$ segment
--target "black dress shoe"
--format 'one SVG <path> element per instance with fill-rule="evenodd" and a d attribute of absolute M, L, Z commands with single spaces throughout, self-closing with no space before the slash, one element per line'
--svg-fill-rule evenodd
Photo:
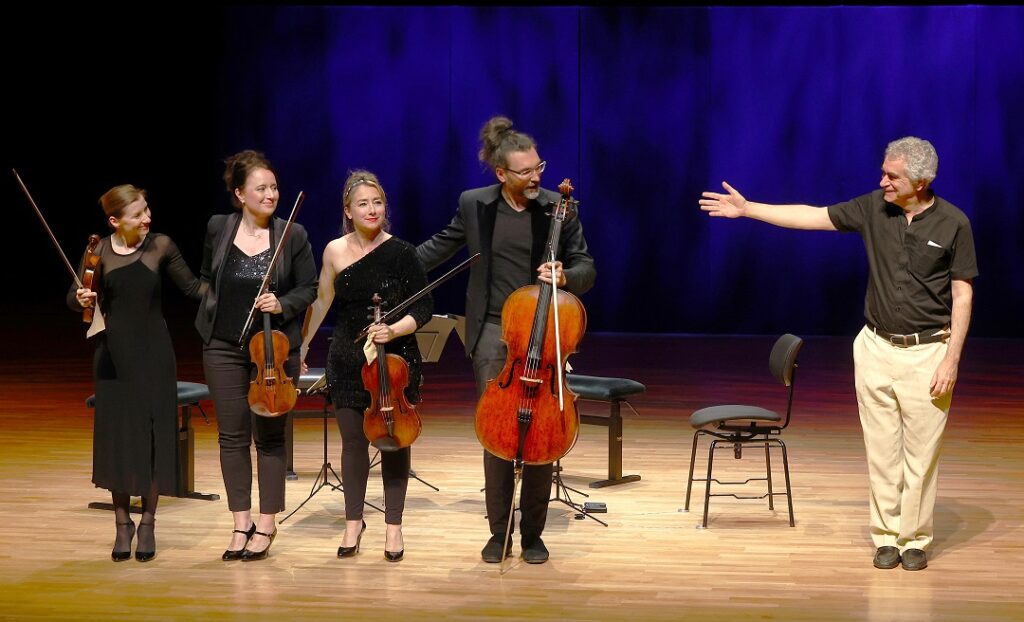
<path fill-rule="evenodd" d="M 925 569 L 927 566 L 927 556 L 924 550 L 911 548 L 905 550 L 902 555 L 902 566 L 904 570 L 913 571 Z"/>
<path fill-rule="evenodd" d="M 528 539 L 524 538 L 521 543 L 522 547 L 522 558 L 526 563 L 533 564 L 538 564 L 545 563 L 549 558 L 549 553 L 541 538 L 537 537 Z"/>
<path fill-rule="evenodd" d="M 384 554 L 386 561 L 393 562 L 398 562 L 402 560 L 404 556 L 404 549 L 397 552 L 392 552 L 385 549 Z"/>
<path fill-rule="evenodd" d="M 366 528 L 366 524 L 364 520 L 355 545 L 350 547 L 343 546 L 339 546 L 337 550 L 337 557 L 341 558 L 354 556 L 358 552 L 362 536 Z"/>
<path fill-rule="evenodd" d="M 239 530 L 237 529 L 233 530 L 233 533 L 241 533 L 247 537 L 242 549 L 236 550 L 225 550 L 222 556 L 222 561 L 229 561 L 240 560 L 245 549 L 244 547 L 253 536 L 256 530 L 256 526 L 254 522 L 248 531 Z"/>
<path fill-rule="evenodd" d="M 275 528 L 274 532 L 269 534 L 258 531 L 259 530 L 254 531 L 254 535 L 261 535 L 269 539 L 267 546 L 262 551 L 256 552 L 248 549 L 244 549 L 240 558 L 240 561 L 246 562 L 251 561 L 258 561 L 267 558 L 271 546 L 277 533 L 277 529 Z"/>
<path fill-rule="evenodd" d="M 881 569 L 892 569 L 900 565 L 901 558 L 898 547 L 892 546 L 882 546 L 877 549 L 873 561 L 874 567 Z"/>
<path fill-rule="evenodd" d="M 155 521 L 147 523 L 140 521 L 138 528 L 138 540 L 135 555 L 135 559 L 140 562 L 146 562 L 150 561 L 154 558 L 156 553 L 155 546 Z M 148 536 L 144 536 L 143 528 L 149 531 Z M 143 550 L 144 547 L 149 550 Z"/>
<path fill-rule="evenodd" d="M 492 535 L 481 552 L 482 560 L 488 563 L 500 563 L 503 559 L 511 554 L 512 544 L 511 540 L 507 541 L 503 556 L 502 545 L 503 535 Z"/>
<path fill-rule="evenodd" d="M 136 525 L 130 520 L 125 523 L 116 523 L 116 529 L 117 535 L 115 541 L 115 547 L 111 552 L 111 559 L 115 562 L 125 561 L 131 558 L 131 544 L 136 532 Z M 117 549 L 118 540 L 122 540 L 122 544 L 126 547 L 123 551 Z"/>

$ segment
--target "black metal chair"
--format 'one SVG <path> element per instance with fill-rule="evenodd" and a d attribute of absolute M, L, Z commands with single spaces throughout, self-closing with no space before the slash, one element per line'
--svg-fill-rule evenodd
<path fill-rule="evenodd" d="M 737 499 L 768 499 L 769 509 L 774 510 L 774 496 L 787 496 L 790 527 L 795 526 L 787 450 L 779 435 L 789 424 L 792 412 L 794 379 L 798 355 L 804 340 L 791 334 L 784 334 L 776 341 L 770 353 L 769 369 L 773 377 L 788 389 L 787 409 L 784 417 L 776 412 L 755 406 L 741 405 L 722 405 L 703 408 L 691 414 L 690 423 L 696 429 L 694 433 L 684 511 L 689 511 L 693 481 L 703 481 L 705 485 L 703 520 L 700 527 L 707 528 L 709 500 L 713 496 L 731 496 Z M 712 477 L 714 451 L 719 448 L 732 447 L 736 459 L 741 458 L 743 445 L 759 445 L 765 448 L 766 476 L 738 481 L 723 482 Z M 711 493 L 711 482 L 721 485 L 742 485 L 755 481 L 767 481 L 767 493 L 759 496 L 742 496 L 731 493 Z M 772 446 L 781 448 L 787 492 L 775 492 L 773 488 L 770 452 Z M 706 478 L 694 480 L 694 471 L 698 441 L 701 436 L 714 437 L 709 446 Z"/>

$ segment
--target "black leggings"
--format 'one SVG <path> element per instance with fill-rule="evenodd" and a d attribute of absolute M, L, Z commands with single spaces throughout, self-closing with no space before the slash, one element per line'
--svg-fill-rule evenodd
<path fill-rule="evenodd" d="M 216 410 L 219 434 L 220 459 L 230 512 L 250 511 L 252 484 L 251 444 L 255 440 L 259 486 L 259 513 L 264 514 L 275 514 L 285 509 L 285 479 L 286 465 L 285 432 L 286 416 L 266 417 L 255 415 L 250 410 L 247 397 L 251 376 L 251 363 L 248 352 L 231 343 L 214 338 L 204 347 L 203 356 L 205 375 Z M 285 365 L 286 372 L 296 381 L 299 364 L 298 349 L 290 353 Z"/>
<path fill-rule="evenodd" d="M 335 411 L 342 438 L 342 480 L 344 491 L 346 520 L 362 520 L 370 462 L 368 452 L 369 442 L 363 431 L 364 414 L 351 408 L 341 407 Z M 401 525 L 405 503 L 411 463 L 411 449 L 407 447 L 398 451 L 380 453 L 385 502 L 385 523 L 395 525 Z"/>

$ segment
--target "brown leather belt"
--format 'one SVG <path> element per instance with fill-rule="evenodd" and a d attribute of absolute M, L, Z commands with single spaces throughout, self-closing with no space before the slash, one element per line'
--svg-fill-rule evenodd
<path fill-rule="evenodd" d="M 866 327 L 879 336 L 889 341 L 893 346 L 903 348 L 917 345 L 943 342 L 947 340 L 950 335 L 948 327 L 927 331 L 923 331 L 911 334 L 892 334 L 878 328 L 867 322 Z"/>

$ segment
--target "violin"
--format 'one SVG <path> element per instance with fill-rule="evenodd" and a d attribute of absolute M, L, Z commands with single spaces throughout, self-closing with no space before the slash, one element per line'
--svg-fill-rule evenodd
<path fill-rule="evenodd" d="M 517 481 L 522 464 L 547 464 L 558 460 L 572 448 L 579 433 L 579 416 L 575 401 L 577 396 L 565 384 L 564 371 L 567 357 L 574 352 L 585 331 L 586 311 L 579 299 L 569 292 L 558 290 L 552 272 L 552 284 L 524 286 L 510 294 L 502 309 L 502 339 L 508 347 L 507 359 L 499 375 L 488 382 L 476 408 L 475 427 L 478 438 L 485 449 L 494 455 L 516 463 Z M 562 196 L 552 212 L 546 253 L 549 262 L 555 261 L 562 225 L 575 216 L 577 203 L 571 197 L 573 188 L 568 178 L 559 187 Z"/>
<path fill-rule="evenodd" d="M 251 381 L 248 396 L 250 409 L 258 415 L 269 417 L 279 416 L 292 410 L 297 400 L 298 393 L 291 378 L 285 371 L 283 366 L 288 357 L 290 346 L 289 338 L 283 332 L 272 329 L 270 313 L 263 313 L 263 329 L 255 334 L 248 343 L 251 359 L 257 369 L 257 377 Z"/>
<path fill-rule="evenodd" d="M 421 434 L 422 424 L 418 412 L 405 396 L 405 389 L 409 383 L 409 372 L 407 362 L 399 355 L 386 353 L 384 344 L 376 342 L 376 356 L 374 361 L 364 364 L 361 373 L 364 386 L 371 396 L 371 403 L 364 413 L 363 427 L 364 433 L 372 445 L 381 451 L 396 451 L 410 446 Z M 375 323 L 382 322 L 381 297 L 375 293 L 373 297 Z"/>
<path fill-rule="evenodd" d="M 249 350 L 252 362 L 257 370 L 257 377 L 251 381 L 248 393 L 248 401 L 251 410 L 258 415 L 269 417 L 281 416 L 294 408 L 299 391 L 295 387 L 291 377 L 286 373 L 284 366 L 290 347 L 289 339 L 283 332 L 272 329 L 270 314 L 263 312 L 263 329 L 255 334 L 249 341 Z M 304 199 L 304 193 L 300 191 L 276 248 L 242 330 L 240 340 L 241 346 L 252 324 L 256 310 L 256 300 L 268 291 L 273 272 L 300 207 Z M 273 234 L 273 221 L 271 221 L 271 237 Z"/>
<path fill-rule="evenodd" d="M 83 261 L 83 271 L 81 279 L 82 287 L 95 292 L 99 295 L 101 263 L 99 255 L 95 253 L 96 248 L 101 239 L 97 234 L 92 234 L 89 238 Z M 96 305 L 83 308 L 83 323 L 92 324 Z M 96 302 L 98 304 L 99 298 L 97 295 Z"/>

